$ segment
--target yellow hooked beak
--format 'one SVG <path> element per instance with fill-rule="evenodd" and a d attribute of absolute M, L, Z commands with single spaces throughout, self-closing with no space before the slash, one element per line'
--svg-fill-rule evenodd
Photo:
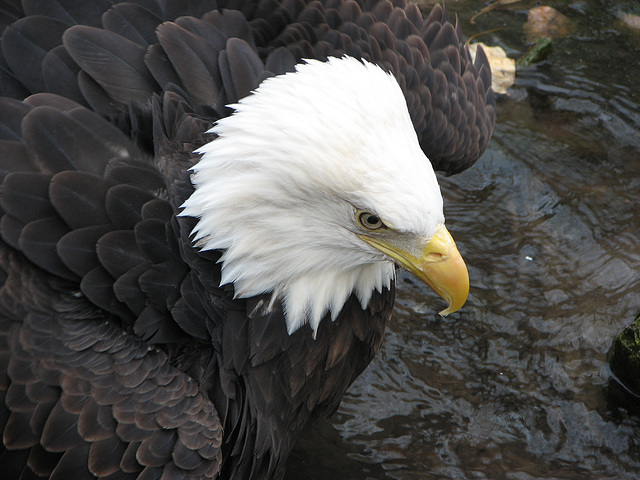
<path fill-rule="evenodd" d="M 436 233 L 425 245 L 421 245 L 416 249 L 421 252 L 418 257 L 385 238 L 361 235 L 361 238 L 371 245 L 394 259 L 401 265 L 424 282 L 448 303 L 449 307 L 439 313 L 444 316 L 460 309 L 466 301 L 469 290 L 469 278 L 467 269 L 451 235 L 444 225 L 440 225 Z"/>

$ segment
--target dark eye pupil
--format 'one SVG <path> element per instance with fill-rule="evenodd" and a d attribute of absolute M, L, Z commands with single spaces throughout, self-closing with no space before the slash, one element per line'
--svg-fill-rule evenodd
<path fill-rule="evenodd" d="M 379 216 L 371 212 L 365 211 L 361 211 L 359 214 L 358 220 L 361 226 L 367 229 L 371 230 L 375 230 L 383 227 L 384 223 Z"/>

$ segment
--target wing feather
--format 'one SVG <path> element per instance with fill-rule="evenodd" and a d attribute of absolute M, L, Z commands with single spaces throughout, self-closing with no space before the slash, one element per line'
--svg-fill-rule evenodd
<path fill-rule="evenodd" d="M 89 450 L 89 446 L 83 443 L 82 445 L 76 446 L 66 451 L 62 456 L 51 475 L 51 478 L 74 478 L 74 480 L 94 480 L 95 478 L 89 471 L 87 467 L 87 461 Z"/>
<path fill-rule="evenodd" d="M 113 290 L 116 297 L 119 301 L 123 303 L 136 315 L 140 315 L 144 309 L 147 303 L 147 299 L 141 293 L 141 288 L 139 282 L 140 276 L 149 269 L 147 264 L 140 264 L 135 267 L 130 269 L 118 278 L 113 284 Z"/>
<path fill-rule="evenodd" d="M 114 425 L 106 428 L 102 422 L 96 422 L 96 418 L 104 415 L 100 413 L 108 409 L 109 407 L 101 406 L 94 402 L 86 402 L 83 407 L 78 417 L 78 431 L 82 438 L 90 442 L 94 442 L 114 437 Z M 86 392 L 86 395 L 91 395 L 90 385 Z M 111 415 L 112 422 L 115 423 Z"/>
<path fill-rule="evenodd" d="M 38 0 L 22 0 L 22 4 L 26 15 L 44 15 L 48 17 L 54 18 L 68 25 L 83 24 L 98 26 L 100 22 L 100 18 L 102 13 L 111 6 L 112 2 L 108 0 L 97 0 L 89 2 L 79 2 L 72 0 L 49 0 L 45 3 Z"/>
<path fill-rule="evenodd" d="M 115 435 L 110 435 L 103 439 L 91 442 L 88 458 L 88 466 L 91 473 L 98 477 L 103 477 L 120 472 L 120 461 L 126 450 L 127 444 L 121 441 Z"/>
<path fill-rule="evenodd" d="M 159 42 L 178 75 L 184 88 L 195 101 L 215 108 L 219 106 L 220 101 L 219 96 L 220 74 L 216 58 L 217 52 L 212 45 L 200 37 L 186 30 L 175 23 L 167 22 L 159 27 L 157 33 Z"/>
<path fill-rule="evenodd" d="M 49 478 L 60 459 L 61 455 L 57 453 L 47 451 L 39 445 L 37 445 L 31 448 L 26 464 L 35 474 L 45 478 Z M 7 475 L 11 478 L 11 472 Z M 2 471 L 6 473 L 6 470 Z"/>
<path fill-rule="evenodd" d="M 105 198 L 105 205 L 106 211 L 112 223 L 116 228 L 128 231 L 132 229 L 142 220 L 141 215 L 141 210 L 144 204 L 157 198 L 152 192 L 132 185 L 120 184 L 109 189 Z"/>
<path fill-rule="evenodd" d="M 32 108 L 22 102 L 8 98 L 0 98 L 0 107 L 2 110 L 3 114 L 0 118 L 0 138 L 4 140 L 23 142 L 22 129 L 22 120 Z"/>
<path fill-rule="evenodd" d="M 102 87 L 112 99 L 125 105 L 131 102 L 145 102 L 154 91 L 156 87 L 156 83 L 144 64 L 145 48 L 113 32 L 93 27 L 78 25 L 67 29 L 62 38 L 65 46 L 71 56 L 86 73 Z"/>
<path fill-rule="evenodd" d="M 124 274 L 131 269 L 146 261 L 145 257 L 140 251 L 137 245 L 134 232 L 128 230 L 120 230 L 116 231 L 112 231 L 101 237 L 97 243 L 97 247 L 96 251 L 101 264 L 109 273 L 112 277 L 117 278 Z"/>
<path fill-rule="evenodd" d="M 131 314 L 127 307 L 118 300 L 114 293 L 113 288 L 114 279 L 101 265 L 94 268 L 84 275 L 80 284 L 80 288 L 83 294 L 94 304 L 105 311 L 127 320 L 131 319 Z"/>
<path fill-rule="evenodd" d="M 48 196 L 49 185 L 51 177 L 45 174 L 33 172 L 13 172 L 6 176 L 0 187 L 0 206 L 5 212 L 21 222 L 25 224 L 44 217 L 52 217 L 57 213 L 49 201 Z"/>
<path fill-rule="evenodd" d="M 81 442 L 76 426 L 77 417 L 63 408 L 61 401 L 58 401 L 53 408 L 43 429 L 41 440 L 42 444 L 47 450 L 55 452 L 64 452 L 71 449 Z"/>
<path fill-rule="evenodd" d="M 178 74 L 166 52 L 160 44 L 153 44 L 148 47 L 144 60 L 147 67 L 157 83 L 165 90 L 171 89 L 173 86 L 182 85 L 180 77 Z"/>
<path fill-rule="evenodd" d="M 236 38 L 232 38 L 227 41 L 226 49 L 220 53 L 219 63 L 220 73 L 226 94 L 226 102 L 235 103 L 240 99 L 246 96 L 258 87 L 260 81 L 264 79 L 264 73 L 265 67 L 257 54 L 246 41 Z"/>
<path fill-rule="evenodd" d="M 106 30 L 113 32 L 126 39 L 145 47 L 156 42 L 157 42 L 156 29 L 157 25 L 161 23 L 161 18 L 152 12 L 139 5 L 128 3 L 122 3 L 114 6 L 102 15 L 102 24 Z"/>
<path fill-rule="evenodd" d="M 116 117 L 121 111 L 122 105 L 112 99 L 104 88 L 85 71 L 80 70 L 77 77 L 78 81 L 78 87 L 81 93 L 92 110 L 101 115 L 107 117 Z"/>
<path fill-rule="evenodd" d="M 26 172 L 37 173 L 37 167 L 32 162 L 25 145 L 19 142 L 12 141 L 0 140 L 0 183 L 10 172 Z"/>
<path fill-rule="evenodd" d="M 112 184 L 100 177 L 82 172 L 72 171 L 64 171 L 57 174 L 52 178 L 48 191 L 49 201 L 56 211 L 69 227 L 74 230 L 92 226 L 111 225 L 111 221 L 105 205 L 105 196 Z"/>
<path fill-rule="evenodd" d="M 20 235 L 19 242 L 20 249 L 29 260 L 41 268 L 50 273 L 65 279 L 72 280 L 77 280 L 77 276 L 70 270 L 66 266 L 60 259 L 56 252 L 56 247 L 58 242 L 62 236 L 69 232 L 67 227 L 58 217 L 50 217 L 30 222 L 25 225 Z"/>
<path fill-rule="evenodd" d="M 32 92 L 45 91 L 46 87 L 41 69 L 42 62 L 50 50 L 61 44 L 61 36 L 68 27 L 66 24 L 52 18 L 41 16 L 31 16 L 19 20 L 7 28 L 2 34 L 1 43 L 3 56 L 7 64 L 28 90 Z"/>
<path fill-rule="evenodd" d="M 79 103 L 85 105 L 86 101 L 77 83 L 77 78 L 80 68 L 73 60 L 64 46 L 58 45 L 50 50 L 43 58 L 41 67 L 43 80 L 46 87 L 46 91 L 62 95 Z"/>

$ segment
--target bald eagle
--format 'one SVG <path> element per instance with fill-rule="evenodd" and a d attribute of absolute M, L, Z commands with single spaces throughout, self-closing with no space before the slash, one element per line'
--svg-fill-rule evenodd
<path fill-rule="evenodd" d="M 451 174 L 469 167 L 485 150 L 496 120 L 489 65 L 481 50 L 472 62 L 459 31 L 439 5 L 424 20 L 416 6 L 401 1 L 211 1 L 133 0 L 123 3 L 64 0 L 23 2 L 3 5 L 0 69 L 0 306 L 1 424 L 0 469 L 3 478 L 99 479 L 168 478 L 275 479 L 283 476 L 286 459 L 302 429 L 336 410 L 343 394 L 379 350 L 393 305 L 397 265 L 411 271 L 447 301 L 443 315 L 462 307 L 470 284 L 466 267 L 444 223 L 443 204 L 433 167 Z"/>

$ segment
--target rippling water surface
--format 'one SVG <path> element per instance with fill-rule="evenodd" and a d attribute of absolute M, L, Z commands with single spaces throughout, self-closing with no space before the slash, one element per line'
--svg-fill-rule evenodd
<path fill-rule="evenodd" d="M 567 37 L 556 41 L 551 56 L 543 63 L 518 73 L 516 83 L 498 103 L 498 125 L 488 151 L 472 169 L 441 181 L 448 225 L 470 270 L 471 294 L 463 310 L 443 320 L 435 313 L 444 307 L 441 300 L 406 274 L 400 277 L 396 312 L 379 356 L 348 392 L 337 415 L 308 432 L 290 460 L 287 480 L 485 479 L 640 479 L 640 400 L 622 397 L 608 367 L 607 355 L 614 338 L 640 311 L 640 32 L 628 28 L 618 19 L 621 12 L 640 14 L 637 2 L 558 1 L 549 3 L 573 21 L 576 29 Z M 447 7 L 458 14 L 465 33 L 472 34 L 501 26 L 502 30 L 481 36 L 480 41 L 500 45 L 515 59 L 527 49 L 521 27 L 536 2 L 520 2 L 480 17 L 470 26 L 469 19 L 486 3 L 470 1 L 449 2 Z M 629 413 L 626 402 L 638 403 L 637 411 Z"/>

